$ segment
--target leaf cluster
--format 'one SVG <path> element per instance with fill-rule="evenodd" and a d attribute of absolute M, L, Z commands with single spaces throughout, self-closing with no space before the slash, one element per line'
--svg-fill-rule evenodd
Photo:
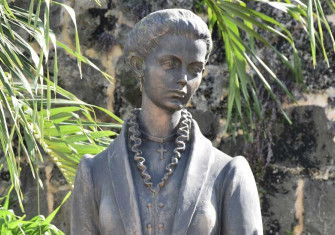
<path fill-rule="evenodd" d="M 121 127 L 122 120 L 104 108 L 88 104 L 80 100 L 75 96 L 57 85 L 58 77 L 58 63 L 57 50 L 60 48 L 66 51 L 70 56 L 74 56 L 78 62 L 78 68 L 81 75 L 81 63 L 86 63 L 100 72 L 108 79 L 112 78 L 102 71 L 88 59 L 81 54 L 74 10 L 67 5 L 54 1 L 47 0 L 31 1 L 29 10 L 19 8 L 13 5 L 9 5 L 6 0 L 0 0 L 0 138 L 1 148 L 6 160 L 2 165 L 9 171 L 11 183 L 17 192 L 21 208 L 24 211 L 22 200 L 23 196 L 20 187 L 20 171 L 22 162 L 28 163 L 34 178 L 43 186 L 39 176 L 39 167 L 43 161 L 44 152 L 48 153 L 59 167 L 69 183 L 72 183 L 77 165 L 84 153 L 96 154 L 106 147 L 116 133 L 110 129 L 117 129 Z M 74 25 L 75 33 L 75 48 L 72 48 L 57 40 L 56 36 L 50 28 L 49 15 L 51 4 L 63 7 L 70 16 Z M 110 116 L 114 123 L 102 123 L 98 121 L 95 115 L 96 108 Z M 52 54 L 54 63 L 48 63 Z M 43 11 L 43 21 L 39 18 Z"/>
<path fill-rule="evenodd" d="M 255 127 L 257 121 L 263 118 L 265 112 L 259 92 L 259 83 L 266 90 L 288 122 L 292 122 L 281 107 L 280 100 L 273 88 L 273 84 L 280 88 L 293 102 L 294 98 L 284 82 L 279 78 L 275 71 L 275 68 L 271 68 L 266 60 L 259 55 L 259 47 L 265 47 L 271 49 L 273 53 L 282 63 L 287 68 L 294 74 L 295 82 L 302 82 L 302 66 L 295 40 L 289 28 L 279 21 L 274 18 L 263 13 L 252 9 L 249 5 L 252 3 L 264 4 L 288 15 L 300 25 L 309 38 L 310 44 L 311 58 L 314 66 L 316 66 L 317 60 L 317 49 L 320 50 L 325 61 L 329 67 L 328 53 L 325 48 L 325 33 L 327 33 L 331 41 L 335 53 L 335 43 L 332 30 L 325 14 L 325 10 L 320 0 L 308 0 L 307 3 L 297 0 L 282 0 L 277 1 L 259 0 L 251 1 L 229 0 L 205 0 L 203 1 L 207 8 L 209 22 L 209 26 L 212 30 L 216 24 L 225 46 L 224 47 L 229 73 L 229 78 L 227 114 L 227 129 L 233 131 L 233 127 L 238 126 L 243 129 L 246 133 L 250 133 Z M 292 53 L 289 57 L 283 52 L 279 51 L 265 36 L 267 32 L 271 36 L 284 40 L 291 48 Z M 325 5 L 331 12 L 335 14 L 335 2 L 330 0 L 325 0 Z"/>
<path fill-rule="evenodd" d="M 61 204 L 46 218 L 42 215 L 38 215 L 28 220 L 25 219 L 26 215 L 20 216 L 16 216 L 13 210 L 9 209 L 9 198 L 12 188 L 11 188 L 8 193 L 4 201 L 3 206 L 0 205 L 0 233 L 4 235 L 36 235 L 40 234 L 51 235 L 64 235 L 64 233 L 51 223 L 57 213 L 61 207 L 69 197 L 70 193 L 65 196 Z"/>

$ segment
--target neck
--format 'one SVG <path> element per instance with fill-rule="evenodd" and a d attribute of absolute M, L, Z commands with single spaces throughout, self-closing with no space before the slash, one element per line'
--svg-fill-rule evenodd
<path fill-rule="evenodd" d="M 165 137 L 170 135 L 174 132 L 177 127 L 181 117 L 181 110 L 170 112 L 161 108 L 157 106 L 147 99 L 147 101 L 142 100 L 142 107 L 139 117 L 141 125 L 145 132 L 152 136 L 158 137 L 160 138 Z"/>

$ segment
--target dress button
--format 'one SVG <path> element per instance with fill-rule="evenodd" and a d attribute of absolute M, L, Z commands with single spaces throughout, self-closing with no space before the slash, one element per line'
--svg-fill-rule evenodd
<path fill-rule="evenodd" d="M 163 203 L 159 203 L 158 205 L 161 209 L 162 208 L 165 206 Z"/>
<path fill-rule="evenodd" d="M 164 229 L 164 224 L 160 223 L 158 226 L 159 229 L 162 230 Z"/>
<path fill-rule="evenodd" d="M 147 228 L 148 230 L 152 229 L 152 225 L 151 224 L 147 224 Z"/>

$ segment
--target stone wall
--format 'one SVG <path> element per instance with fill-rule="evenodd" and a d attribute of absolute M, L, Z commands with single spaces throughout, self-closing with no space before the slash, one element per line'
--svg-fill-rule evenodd
<path fill-rule="evenodd" d="M 305 34 L 296 34 L 302 39 L 299 45 L 305 68 L 304 74 L 306 90 L 294 85 L 292 75 L 280 65 L 278 61 L 270 59 L 269 63 L 277 69 L 280 76 L 290 88 L 297 98 L 297 102 L 285 102 L 285 96 L 282 94 L 283 106 L 294 123 L 290 126 L 277 111 L 270 100 L 264 100 L 269 110 L 266 118 L 257 124 L 254 141 L 249 143 L 238 133 L 234 139 L 224 131 L 226 120 L 227 74 L 222 41 L 214 34 L 214 49 L 202 83 L 189 106 L 194 117 L 198 122 L 204 134 L 221 150 L 233 156 L 244 155 L 249 161 L 256 177 L 260 193 L 265 234 L 335 234 L 335 104 L 335 54 L 330 55 L 331 68 L 327 68 L 321 61 L 315 70 L 311 69 L 310 58 Z M 124 66 L 122 46 L 126 34 L 139 19 L 151 12 L 159 9 L 177 7 L 199 11 L 199 1 L 185 0 L 103 0 L 100 8 L 90 0 L 70 1 L 62 1 L 76 10 L 79 34 L 83 53 L 95 63 L 114 77 L 113 81 L 108 81 L 92 68 L 83 65 L 83 78 L 80 79 L 75 59 L 60 51 L 59 56 L 60 65 L 59 84 L 72 92 L 84 101 L 106 107 L 124 118 L 133 107 L 139 106 L 140 94 L 138 85 L 134 79 L 131 71 Z M 58 169 L 47 161 L 41 168 L 43 179 L 46 183 L 46 188 L 40 192 L 41 211 L 46 214 L 58 204 L 68 189 Z M 73 46 L 73 24 L 64 9 L 55 6 L 52 10 L 53 28 L 61 40 Z M 32 178 L 27 173 L 22 175 L 25 180 L 23 187 L 26 194 L 27 213 L 33 215 L 36 211 L 36 188 Z M 65 205 L 54 222 L 68 234 L 69 228 L 69 205 Z M 287 25 L 294 23 L 280 13 L 261 8 L 257 4 L 254 8 L 285 19 Z M 17 1 L 18 5 L 24 6 L 27 1 Z M 262 56 L 268 56 L 267 51 L 263 49 Z M 109 121 L 106 117 L 100 116 L 100 120 Z M 287 50 L 287 46 L 283 45 L 282 50 Z"/>

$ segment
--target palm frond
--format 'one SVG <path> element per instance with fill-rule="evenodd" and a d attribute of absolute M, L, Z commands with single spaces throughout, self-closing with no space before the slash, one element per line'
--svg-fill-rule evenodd
<path fill-rule="evenodd" d="M 76 166 L 84 153 L 96 154 L 108 145 L 116 133 L 110 129 L 116 130 L 120 128 L 122 120 L 104 108 L 90 105 L 78 99 L 74 95 L 58 86 L 57 82 L 58 70 L 57 51 L 60 47 L 77 58 L 79 71 L 81 72 L 81 63 L 87 63 L 110 80 L 111 76 L 103 72 L 89 60 L 81 54 L 79 40 L 74 12 L 72 8 L 63 4 L 49 0 L 33 2 L 32 0 L 28 11 L 8 4 L 6 0 L 0 0 L 0 123 L 0 143 L 6 159 L 6 166 L 10 174 L 11 182 L 17 193 L 21 209 L 24 210 L 22 203 L 23 196 L 20 187 L 20 162 L 25 161 L 29 164 L 33 175 L 39 183 L 43 186 L 38 173 L 38 167 L 43 160 L 42 149 L 49 154 L 59 167 L 69 183 L 73 182 Z M 58 41 L 55 34 L 50 29 L 49 13 L 51 4 L 61 5 L 69 14 L 75 27 L 75 48 L 73 49 Z M 114 120 L 114 124 L 101 123 L 96 120 L 94 112 L 95 108 L 103 111 Z M 50 50 L 53 50 L 54 62 L 50 69 L 48 62 Z M 44 12 L 43 20 L 40 19 L 40 12 Z M 50 79 L 50 70 L 54 75 Z M 32 42 L 36 44 L 37 48 L 32 46 Z"/>
<path fill-rule="evenodd" d="M 294 100 L 294 98 L 284 83 L 278 77 L 273 69 L 259 55 L 255 48 L 255 41 L 261 44 L 265 47 L 270 48 L 273 52 L 287 68 L 291 70 L 298 82 L 302 82 L 302 72 L 301 63 L 295 43 L 294 37 L 288 28 L 277 20 L 263 13 L 253 10 L 244 1 L 218 0 L 204 0 L 208 11 L 209 24 L 210 30 L 216 24 L 225 46 L 226 61 L 228 65 L 229 75 L 229 89 L 227 111 L 227 129 L 232 128 L 231 123 L 232 119 L 236 122 L 248 133 L 254 128 L 256 119 L 261 117 L 264 113 L 260 99 L 257 93 L 258 87 L 255 85 L 260 83 L 277 104 L 278 109 L 282 112 L 287 121 L 290 122 L 289 118 L 282 109 L 277 96 L 273 89 L 273 84 L 281 88 L 290 99 Z M 299 1 L 278 1 L 256 0 L 262 4 L 267 4 L 271 7 L 284 12 L 300 23 L 310 38 L 310 45 L 313 64 L 316 64 L 317 45 L 320 46 L 325 61 L 329 66 L 328 56 L 324 45 L 325 41 L 322 27 L 326 28 L 334 47 L 335 45 L 331 29 L 319 0 L 309 0 L 307 5 Z M 290 45 L 293 55 L 289 58 L 282 52 L 277 49 L 264 35 L 280 38 Z M 326 1 L 330 8 L 333 7 L 332 1 Z M 318 30 L 315 29 L 315 22 L 317 22 Z M 255 76 L 249 75 L 252 70 Z"/>

